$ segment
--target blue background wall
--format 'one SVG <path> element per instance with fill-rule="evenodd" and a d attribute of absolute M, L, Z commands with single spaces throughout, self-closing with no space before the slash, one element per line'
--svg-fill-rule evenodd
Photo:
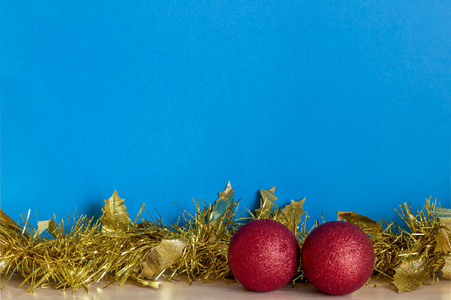
<path fill-rule="evenodd" d="M 244 209 L 256 206 L 258 189 L 268 189 L 275 185 L 279 206 L 306 196 L 305 210 L 316 220 L 322 211 L 327 220 L 336 219 L 336 210 L 353 210 L 374 218 L 393 219 L 399 202 L 409 201 L 420 208 L 430 195 L 450 207 L 451 65 L 451 5 L 449 1 L 380 2 L 350 1 L 242 1 L 165 1 L 100 1 L 96 3 L 73 1 L 27 1 L 1 1 L 0 35 L 1 95 L 1 205 L 3 210 L 16 220 L 29 209 L 41 219 L 66 218 L 69 212 L 99 214 L 103 201 L 117 189 L 133 219 L 143 202 L 151 211 L 154 206 L 169 220 L 193 208 L 192 198 L 213 202 L 229 179 Z"/>

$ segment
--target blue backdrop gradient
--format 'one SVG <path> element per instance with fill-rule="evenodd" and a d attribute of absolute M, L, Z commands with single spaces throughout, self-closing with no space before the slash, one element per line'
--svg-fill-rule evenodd
<path fill-rule="evenodd" d="M 193 211 L 193 198 L 212 203 L 230 180 L 243 207 L 254 208 L 258 190 L 275 187 L 280 206 L 306 196 L 304 208 L 314 220 L 323 212 L 327 220 L 336 219 L 336 210 L 351 210 L 376 218 L 393 219 L 398 203 L 408 201 L 419 208 L 430 195 L 450 207 L 451 67 L 451 1 L 312 1 L 110 1 L 91 3 L 75 1 L 1 1 L 0 21 L 1 109 L 1 208 L 15 220 L 29 209 L 41 219 L 62 218 L 75 211 L 99 216 L 103 201 L 117 189 L 133 220 L 143 202 L 151 212 L 154 206 L 167 218 L 173 219 L 185 210 Z"/>

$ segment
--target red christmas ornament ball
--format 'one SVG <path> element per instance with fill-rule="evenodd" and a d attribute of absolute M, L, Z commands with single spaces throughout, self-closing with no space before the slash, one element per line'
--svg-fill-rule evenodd
<path fill-rule="evenodd" d="M 289 283 L 296 273 L 299 261 L 299 247 L 296 239 L 293 233 L 284 225 L 276 221 L 267 219 L 256 220 L 250 221 L 238 229 L 231 239 L 228 250 L 228 262 L 232 273 L 237 281 L 247 288 L 254 291 L 263 292 L 275 290 Z"/>
<path fill-rule="evenodd" d="M 372 242 L 365 232 L 356 225 L 342 221 L 332 221 L 323 224 L 313 230 L 307 237 L 302 247 L 301 256 L 301 260 L 303 271 L 309 282 L 321 292 L 333 295 L 341 295 L 348 294 L 355 291 L 364 285 L 368 280 L 372 274 L 374 268 L 375 258 Z"/>

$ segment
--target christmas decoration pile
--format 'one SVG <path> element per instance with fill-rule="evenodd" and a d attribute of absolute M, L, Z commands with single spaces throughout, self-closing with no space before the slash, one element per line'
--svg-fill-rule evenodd
<path fill-rule="evenodd" d="M 38 222 L 37 229 L 30 225 L 29 216 L 23 218 L 23 224 L 19 225 L 0 209 L 0 268 L 3 288 L 12 276 L 19 275 L 23 280 L 19 287 L 26 285 L 31 294 L 35 288 L 50 286 L 56 289 L 88 289 L 92 283 L 104 280 L 109 284 L 117 282 L 123 284 L 130 279 L 155 288 L 164 280 L 171 280 L 183 276 L 190 283 L 196 280 L 231 280 L 236 273 L 237 280 L 250 289 L 268 291 L 291 282 L 310 280 L 320 290 L 324 289 L 318 282 L 327 282 L 327 278 L 321 281 L 321 276 L 329 276 L 337 270 L 312 275 L 307 262 L 299 260 L 299 254 L 311 247 L 319 251 L 325 245 L 309 242 L 321 228 L 326 228 L 330 235 L 330 243 L 342 244 L 346 250 L 351 247 L 339 234 L 344 229 L 328 228 L 327 222 L 310 231 L 306 229 L 307 214 L 303 210 L 304 199 L 294 201 L 280 209 L 276 206 L 275 188 L 260 191 L 261 196 L 259 208 L 252 212 L 248 211 L 250 218 L 241 218 L 238 209 L 238 201 L 234 201 L 234 191 L 229 183 L 213 205 L 195 203 L 195 214 L 185 212 L 177 223 L 166 225 L 160 216 L 151 216 L 143 205 L 133 222 L 129 217 L 124 202 L 115 191 L 111 198 L 105 200 L 102 217 L 97 222 L 84 216 L 75 216 L 74 221 L 58 222 L 54 219 Z M 348 293 L 358 288 L 370 272 L 377 277 L 389 277 L 400 293 L 413 290 L 419 286 L 432 283 L 438 280 L 438 275 L 450 280 L 451 244 L 451 209 L 440 208 L 428 198 L 422 210 L 413 211 L 408 203 L 401 204 L 398 213 L 405 224 L 400 225 L 384 220 L 377 222 L 353 212 L 338 212 L 338 223 L 358 226 L 370 241 L 374 250 L 374 270 L 367 270 L 372 261 L 362 261 L 367 273 L 360 275 L 358 284 L 351 288 L 349 283 L 338 282 L 337 291 Z M 278 235 L 275 241 L 299 251 L 285 252 L 276 250 L 277 244 L 266 248 L 260 244 L 260 254 L 289 262 L 289 270 L 269 270 L 267 275 L 274 278 L 280 276 L 280 281 L 268 283 L 271 279 L 256 276 L 240 269 L 249 254 L 243 250 L 251 244 L 244 242 L 244 249 L 238 246 L 246 240 L 239 237 L 244 234 L 251 234 L 255 240 L 274 241 L 272 234 Z M 251 228 L 256 220 L 266 229 L 260 231 Z M 251 260 L 247 267 L 257 264 L 258 260 Z M 144 218 L 143 212 L 148 212 L 148 218 Z M 336 261 L 336 269 L 340 268 L 340 263 Z M 336 274 L 347 272 L 344 268 Z M 278 232 L 281 223 L 284 230 Z M 370 249 L 365 245 L 364 252 Z"/>

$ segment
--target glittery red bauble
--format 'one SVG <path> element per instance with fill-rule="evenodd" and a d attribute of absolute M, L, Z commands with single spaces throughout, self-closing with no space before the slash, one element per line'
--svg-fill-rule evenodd
<path fill-rule="evenodd" d="M 301 258 L 302 267 L 305 275 L 310 283 L 322 292 L 334 295 L 344 295 L 355 291 L 364 285 L 370 277 L 374 269 L 375 257 L 371 240 L 362 229 L 353 224 L 342 221 L 331 221 L 323 224 L 316 228 L 308 235 L 302 247 Z"/>
<path fill-rule="evenodd" d="M 233 236 L 230 242 L 228 252 L 228 260 L 231 271 L 237 281 L 247 288 L 254 291 L 265 292 L 275 290 L 289 283 L 295 274 L 299 263 L 299 247 L 296 239 L 293 233 L 284 225 L 274 220 L 262 219 L 251 221 L 239 228 Z"/>

